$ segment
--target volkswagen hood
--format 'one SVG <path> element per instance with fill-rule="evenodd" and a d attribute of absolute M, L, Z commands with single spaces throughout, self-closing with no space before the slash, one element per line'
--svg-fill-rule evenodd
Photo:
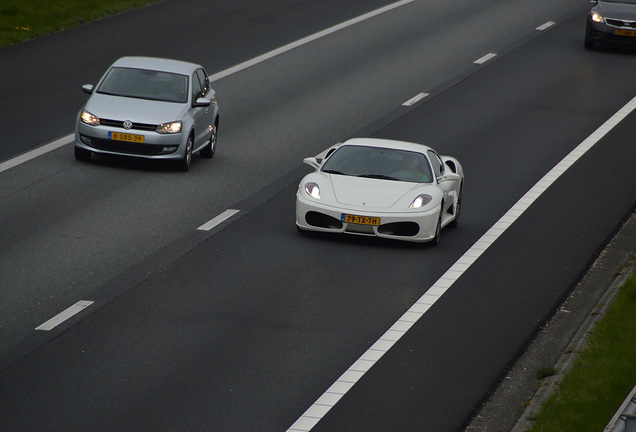
<path fill-rule="evenodd" d="M 182 114 L 188 105 L 184 103 L 175 103 L 126 97 L 106 95 L 95 93 L 91 97 L 87 103 L 85 109 L 99 118 L 121 121 L 130 120 L 135 123 L 156 124 L 154 125 L 178 120 L 182 120 Z"/>

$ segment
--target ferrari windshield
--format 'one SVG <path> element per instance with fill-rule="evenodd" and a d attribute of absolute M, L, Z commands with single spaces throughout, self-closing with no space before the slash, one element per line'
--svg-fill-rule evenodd
<path fill-rule="evenodd" d="M 169 102 L 182 103 L 187 102 L 188 77 L 186 75 L 142 69 L 115 67 L 110 69 L 107 75 L 97 90 L 98 93 L 103 94 Z"/>
<path fill-rule="evenodd" d="M 374 147 L 344 145 L 336 150 L 325 162 L 321 168 L 322 172 L 333 174 L 391 180 L 424 183 L 432 183 L 432 177 L 430 165 L 425 155 L 416 152 L 394 149 Z"/>

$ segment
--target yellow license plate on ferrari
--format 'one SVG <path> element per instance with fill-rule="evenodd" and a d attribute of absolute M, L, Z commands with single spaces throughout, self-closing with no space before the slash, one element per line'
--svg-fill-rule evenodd
<path fill-rule="evenodd" d="M 625 36 L 636 37 L 636 30 L 628 30 L 619 29 L 615 30 L 615 35 L 621 36 Z"/>
<path fill-rule="evenodd" d="M 130 142 L 139 143 L 143 143 L 144 141 L 144 135 L 129 134 L 125 133 L 109 132 L 109 139 L 114 140 Z"/>
<path fill-rule="evenodd" d="M 341 219 L 342 222 L 356 224 L 363 225 L 380 226 L 380 217 L 371 217 L 363 216 L 348 214 L 342 214 Z"/>

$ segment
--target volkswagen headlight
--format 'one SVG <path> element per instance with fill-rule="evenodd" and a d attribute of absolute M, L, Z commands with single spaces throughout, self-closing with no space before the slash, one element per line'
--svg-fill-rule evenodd
<path fill-rule="evenodd" d="M 182 129 L 182 121 L 173 121 L 175 122 L 163 123 L 161 124 L 157 127 L 156 132 L 162 134 L 171 134 L 180 133 Z"/>
<path fill-rule="evenodd" d="M 82 112 L 80 116 L 80 118 L 82 122 L 91 126 L 96 126 L 100 125 L 100 119 L 91 113 L 85 110 L 82 110 Z"/>

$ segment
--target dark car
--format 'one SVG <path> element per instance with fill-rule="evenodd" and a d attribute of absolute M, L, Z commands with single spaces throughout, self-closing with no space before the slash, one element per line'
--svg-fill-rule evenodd
<path fill-rule="evenodd" d="M 587 20 L 584 46 L 587 49 L 594 49 L 597 42 L 632 44 L 636 46 L 636 0 L 594 0 L 595 5 L 591 10 Z"/>

